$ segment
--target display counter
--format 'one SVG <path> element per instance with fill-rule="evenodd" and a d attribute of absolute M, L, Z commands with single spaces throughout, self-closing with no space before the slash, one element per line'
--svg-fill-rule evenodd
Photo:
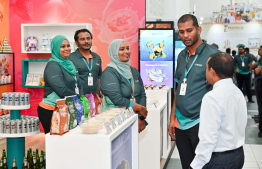
<path fill-rule="evenodd" d="M 168 127 L 170 119 L 171 109 L 172 104 L 171 99 L 171 88 L 169 87 L 165 87 L 162 89 L 146 90 L 147 101 L 148 100 L 159 100 L 157 101 L 161 104 L 167 104 L 167 113 L 164 113 L 163 116 L 163 132 L 164 130 L 163 137 L 164 137 L 163 142 L 163 155 L 160 157 L 163 159 L 167 159 L 171 150 L 171 139 L 168 133 Z"/>
<path fill-rule="evenodd" d="M 148 114 L 146 119 L 149 125 L 139 134 L 139 168 L 142 169 L 160 169 L 161 167 L 160 163 L 161 159 L 164 155 L 165 151 L 165 147 L 167 147 L 167 140 L 169 140 L 169 136 L 167 136 L 168 132 L 166 128 L 167 118 L 166 120 L 167 114 L 167 103 L 161 102 L 160 102 L 156 109 L 154 106 L 150 105 L 147 106 Z M 171 150 L 171 146 L 170 144 L 170 148 Z M 157 95 L 158 97 L 158 94 L 154 94 Z"/>
<path fill-rule="evenodd" d="M 46 146 L 46 167 L 49 169 L 60 169 L 71 168 L 84 169 L 88 168 L 97 169 L 120 169 L 128 167 L 130 169 L 138 169 L 138 116 L 133 114 L 129 119 L 125 120 L 122 124 L 116 127 L 110 134 L 105 134 L 107 133 L 104 127 L 96 134 L 83 134 L 81 129 L 79 126 L 65 134 L 63 136 L 46 134 L 45 138 Z"/>

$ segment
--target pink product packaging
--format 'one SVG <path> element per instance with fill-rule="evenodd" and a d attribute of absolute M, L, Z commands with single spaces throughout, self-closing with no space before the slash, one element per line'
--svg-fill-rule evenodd
<path fill-rule="evenodd" d="M 86 98 L 89 100 L 90 108 L 90 117 L 93 117 L 96 113 L 95 104 L 95 100 L 93 94 L 86 94 Z"/>

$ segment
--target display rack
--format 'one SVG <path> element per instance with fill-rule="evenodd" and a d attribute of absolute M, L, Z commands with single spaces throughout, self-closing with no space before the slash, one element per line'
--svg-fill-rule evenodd
<path fill-rule="evenodd" d="M 39 133 L 40 132 L 39 130 L 37 131 L 28 133 L 14 134 L 0 134 L 0 137 L 6 137 L 7 143 L 7 162 L 8 168 L 12 168 L 13 160 L 14 156 L 16 159 L 17 166 L 22 166 L 23 164 L 23 159 L 25 155 L 25 137 L 35 135 Z M 20 110 L 29 109 L 30 107 L 30 105 L 20 106 L 9 106 L 1 105 L 1 107 L 0 108 L 5 109 L 11 110 L 10 115 L 10 119 L 12 120 L 21 119 L 21 114 Z"/>
<path fill-rule="evenodd" d="M 31 73 L 38 74 L 43 74 L 44 72 L 44 70 L 49 59 L 22 59 L 22 87 L 25 88 L 44 88 L 44 86 L 27 86 L 25 85 L 26 81 L 27 74 Z"/>
<path fill-rule="evenodd" d="M 9 85 L 13 85 L 13 92 L 15 92 L 15 53 L 0 53 L 0 56 L 4 54 L 8 54 L 9 56 L 12 55 L 12 59 L 13 65 L 12 63 L 13 67 L 13 74 L 11 78 L 12 78 L 12 83 L 2 84 L 0 84 L 0 86 Z"/>
<path fill-rule="evenodd" d="M 38 49 L 40 49 L 41 42 L 43 33 L 47 33 L 48 34 L 48 38 L 51 39 L 55 37 L 57 35 L 61 34 L 67 37 L 69 41 L 73 43 L 74 41 L 74 34 L 76 30 L 83 29 L 85 28 L 91 31 L 92 33 L 92 24 L 86 23 L 63 23 L 59 24 L 21 24 L 21 47 L 22 53 L 30 53 L 43 54 L 52 53 L 49 51 L 26 51 L 25 41 L 26 39 L 25 38 L 29 36 L 34 36 L 38 38 Z"/>

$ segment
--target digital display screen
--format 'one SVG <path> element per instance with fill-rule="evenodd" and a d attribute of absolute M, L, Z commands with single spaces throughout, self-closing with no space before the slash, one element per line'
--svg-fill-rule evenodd
<path fill-rule="evenodd" d="M 155 85 L 160 86 L 165 85 L 169 87 L 173 88 L 174 72 L 174 29 L 139 29 L 139 45 L 140 67 L 140 72 L 144 85 Z"/>

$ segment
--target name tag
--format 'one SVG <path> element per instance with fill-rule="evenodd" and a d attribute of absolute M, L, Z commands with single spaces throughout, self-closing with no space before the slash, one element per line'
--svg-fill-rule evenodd
<path fill-rule="evenodd" d="M 77 87 L 77 83 L 75 86 L 75 93 L 78 94 L 79 94 L 79 88 Z"/>
<path fill-rule="evenodd" d="M 93 78 L 94 77 L 90 76 L 88 78 L 88 86 L 93 86 Z"/>
<path fill-rule="evenodd" d="M 187 83 L 182 83 L 181 86 L 180 91 L 180 95 L 185 95 L 186 93 Z"/>
<path fill-rule="evenodd" d="M 245 63 L 243 61 L 242 63 L 242 67 L 245 67 Z"/>

